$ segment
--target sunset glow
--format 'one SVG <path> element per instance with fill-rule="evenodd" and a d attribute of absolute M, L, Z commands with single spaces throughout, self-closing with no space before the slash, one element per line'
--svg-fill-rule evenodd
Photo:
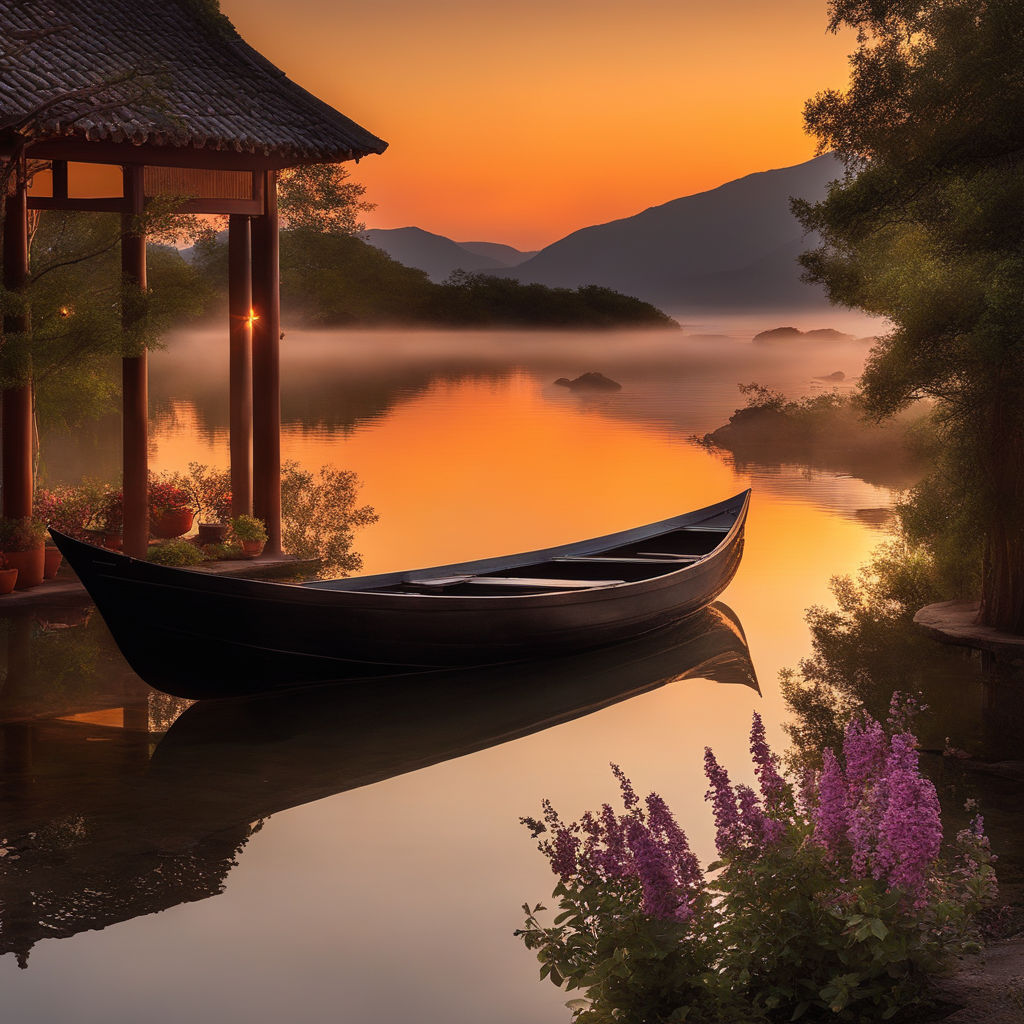
<path fill-rule="evenodd" d="M 223 0 L 222 7 L 246 40 L 302 85 L 391 143 L 389 150 L 352 168 L 378 208 L 365 219 L 371 228 L 414 225 L 461 240 L 496 240 L 524 248 L 539 248 L 578 228 L 621 217 L 756 171 L 795 164 L 813 156 L 814 144 L 802 131 L 802 103 L 818 90 L 845 83 L 851 38 L 827 35 L 825 0 L 736 0 L 714 5 L 638 0 L 634 3 L 516 0 L 500 5 L 459 0 L 427 5 L 398 0 L 362 5 L 300 0 L 284 7 L 269 0 Z"/>

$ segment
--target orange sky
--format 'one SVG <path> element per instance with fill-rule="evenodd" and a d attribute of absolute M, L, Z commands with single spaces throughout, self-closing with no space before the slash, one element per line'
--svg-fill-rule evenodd
<path fill-rule="evenodd" d="M 497 240 L 525 248 L 540 247 L 581 226 L 615 219 L 757 170 L 797 163 L 813 155 L 813 142 L 802 132 L 802 102 L 819 88 L 843 84 L 852 37 L 827 35 L 825 0 L 506 0 L 375 0 L 371 4 L 329 0 L 222 0 L 222 8 L 246 39 L 294 79 L 391 143 L 384 156 L 364 159 L 353 171 L 379 207 L 366 219 L 370 227 L 418 226 L 462 240 Z"/>

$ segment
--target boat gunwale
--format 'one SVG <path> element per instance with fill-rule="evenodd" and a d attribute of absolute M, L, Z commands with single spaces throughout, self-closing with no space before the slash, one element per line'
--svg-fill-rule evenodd
<path fill-rule="evenodd" d="M 751 495 L 749 488 L 729 498 L 714 504 L 653 523 L 597 537 L 543 549 L 413 570 L 404 570 L 368 576 L 309 582 L 299 585 L 301 589 L 340 594 L 362 594 L 373 597 L 488 601 L 533 599 L 571 594 L 577 597 L 618 591 L 623 587 L 634 587 L 674 579 L 683 573 L 698 575 L 696 571 L 731 545 L 744 526 Z M 655 576 L 592 587 L 561 590 L 550 588 L 541 593 L 478 595 L 389 591 L 375 589 L 405 583 L 415 585 L 420 577 L 427 581 L 435 575 L 455 575 L 478 576 L 564 556 L 593 554 L 625 544 L 653 539 L 689 525 L 698 527 L 703 520 L 694 518 L 702 515 L 707 520 L 738 505 L 735 521 L 716 545 L 697 559 Z"/>
<path fill-rule="evenodd" d="M 123 584 L 220 594 L 237 600 L 266 601 L 315 606 L 346 605 L 354 601 L 366 608 L 395 608 L 409 605 L 409 598 L 419 611 L 450 610 L 462 605 L 467 608 L 514 608 L 526 602 L 533 606 L 575 604 L 621 597 L 624 586 L 639 592 L 680 584 L 683 576 L 700 577 L 731 549 L 745 522 L 751 493 L 749 489 L 723 501 L 645 526 L 551 548 L 431 568 L 300 584 L 222 576 L 200 570 L 159 565 L 56 534 L 62 539 L 110 559 L 111 577 Z M 541 592 L 490 594 L 456 594 L 386 591 L 372 588 L 407 581 L 408 576 L 473 568 L 478 572 L 495 571 L 566 553 L 587 553 L 588 549 L 600 550 L 620 544 L 650 539 L 725 512 L 739 504 L 735 521 L 716 546 L 698 559 L 664 574 L 623 583 L 570 590 L 547 589 Z"/>

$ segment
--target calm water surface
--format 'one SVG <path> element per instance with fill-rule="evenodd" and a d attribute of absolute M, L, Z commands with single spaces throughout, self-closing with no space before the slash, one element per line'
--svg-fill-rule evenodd
<path fill-rule="evenodd" d="M 534 813 L 545 794 L 569 817 L 614 795 L 608 761 L 621 764 L 641 791 L 656 789 L 669 800 L 705 860 L 713 852 L 701 770 L 703 747 L 710 743 L 737 778 L 750 779 L 745 739 L 752 710 L 760 710 L 778 747 L 784 743 L 777 673 L 809 652 L 803 609 L 828 600 L 828 578 L 855 570 L 882 538 L 862 512 L 888 506 L 892 492 L 847 476 L 788 466 L 737 468 L 689 440 L 722 424 L 738 403 L 736 383 L 756 380 L 795 395 L 813 391 L 813 377 L 839 370 L 855 378 L 867 351 L 863 344 L 770 350 L 730 336 L 714 342 L 660 334 L 583 337 L 549 335 L 293 334 L 284 341 L 283 453 L 309 467 L 331 464 L 356 470 L 381 521 L 356 539 L 368 573 L 435 564 L 570 541 L 663 518 L 754 487 L 743 566 L 704 636 L 679 635 L 677 646 L 570 663 L 543 673 L 522 671 L 437 688 L 323 696 L 300 706 L 272 705 L 221 718 L 190 711 L 160 740 L 182 708 L 147 694 L 110 647 L 101 623 L 7 624 L 3 789 L 8 849 L 3 861 L 3 1019 L 14 1022 L 211 1020 L 557 1024 L 568 1019 L 563 993 L 537 981 L 535 961 L 513 937 L 522 901 L 547 898 L 552 879 L 517 817 Z M 227 345 L 218 333 L 180 335 L 152 361 L 154 468 L 227 463 Z M 50 481 L 116 473 L 116 427 L 45 442 Z M 550 383 L 595 368 L 623 383 L 614 395 L 579 396 Z M 761 692 L 743 683 L 744 656 L 734 622 L 740 622 Z M 15 959 L 33 942 L 25 971 Z"/>

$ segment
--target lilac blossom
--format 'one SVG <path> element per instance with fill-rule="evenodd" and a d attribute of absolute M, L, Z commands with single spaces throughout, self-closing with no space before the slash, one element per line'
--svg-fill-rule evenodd
<path fill-rule="evenodd" d="M 771 814 L 784 813 L 793 809 L 793 794 L 790 786 L 779 772 L 777 759 L 768 745 L 763 722 L 759 714 L 755 711 L 752 717 L 752 724 L 750 734 L 750 749 L 760 787 L 762 799 L 767 812 Z"/>
<path fill-rule="evenodd" d="M 651 793 L 646 799 L 648 825 L 652 834 L 659 839 L 679 875 L 680 881 L 685 885 L 697 886 L 702 884 L 703 878 L 698 860 L 690 849 L 686 835 L 678 825 L 664 800 L 657 793 Z"/>
<path fill-rule="evenodd" d="M 558 829 L 551 844 L 549 857 L 552 869 L 563 881 L 567 881 L 577 872 L 578 864 L 578 853 L 580 846 L 580 839 L 568 828 L 563 826 Z"/>
<path fill-rule="evenodd" d="M 818 798 L 812 814 L 815 840 L 826 849 L 833 858 L 839 857 L 850 827 L 850 819 L 847 807 L 847 784 L 841 765 L 831 749 L 826 747 L 823 756 L 823 766 L 818 785 Z"/>
<path fill-rule="evenodd" d="M 633 818 L 628 825 L 628 842 L 632 853 L 636 876 L 640 882 L 643 896 L 643 911 L 651 916 L 664 920 L 677 917 L 682 903 L 680 888 L 665 850 L 638 819 Z"/>
<path fill-rule="evenodd" d="M 876 879 L 887 878 L 890 884 L 906 890 L 919 904 L 924 898 L 924 890 L 931 867 L 939 853 L 942 837 L 939 801 L 933 783 L 920 776 L 913 736 L 903 733 L 892 737 L 890 753 L 886 762 L 885 789 L 885 807 L 880 825 L 873 874 Z"/>
<path fill-rule="evenodd" d="M 716 846 L 720 854 L 725 854 L 737 848 L 741 843 L 743 831 L 737 806 L 737 797 L 724 768 L 718 764 L 710 747 L 705 747 L 705 774 L 710 784 L 705 796 L 706 800 L 712 802 L 716 831 Z"/>

